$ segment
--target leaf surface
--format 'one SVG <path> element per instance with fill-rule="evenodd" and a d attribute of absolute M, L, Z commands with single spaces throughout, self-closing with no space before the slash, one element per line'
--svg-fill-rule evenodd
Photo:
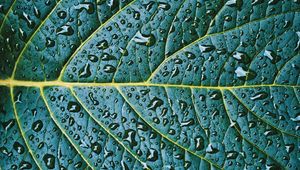
<path fill-rule="evenodd" d="M 15 1 L 0 2 L 0 56 L 0 91 L 1 95 L 0 106 L 0 165 L 1 169 L 210 169 L 297 169 L 300 163 L 298 157 L 299 150 L 300 92 L 300 3 L 296 1 L 259 0 L 251 1 L 234 0 L 222 1 L 183 0 L 161 1 L 136 0 L 114 1 L 69 1 L 65 0 L 49 1 Z"/>

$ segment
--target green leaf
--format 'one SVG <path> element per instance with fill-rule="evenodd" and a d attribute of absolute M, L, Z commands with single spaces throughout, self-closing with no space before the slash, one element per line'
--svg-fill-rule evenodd
<path fill-rule="evenodd" d="M 256 0 L 251 1 L 241 0 L 167 0 L 154 1 L 148 0 L 76 0 L 72 1 L 64 0 L 26 1 L 15 0 L 0 2 L 0 132 L 0 169 L 158 169 L 297 169 L 299 165 L 300 107 L 300 1 Z"/>

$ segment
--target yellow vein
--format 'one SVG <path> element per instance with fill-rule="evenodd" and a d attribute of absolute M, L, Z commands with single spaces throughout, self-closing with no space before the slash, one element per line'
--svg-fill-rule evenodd
<path fill-rule="evenodd" d="M 172 59 L 181 52 L 202 40 L 206 38 L 214 36 L 219 35 L 232 31 L 237 30 L 241 28 L 246 25 L 249 25 L 253 23 L 263 21 L 261 20 L 266 20 L 266 19 L 278 16 L 287 14 L 288 13 L 293 13 L 300 12 L 297 10 L 293 10 L 295 11 L 290 11 L 283 13 L 271 15 L 270 16 L 261 18 L 256 20 L 250 21 L 241 25 L 237 27 L 236 27 L 223 31 L 210 34 L 206 34 L 205 36 L 201 37 L 200 37 L 189 44 L 179 49 L 163 61 L 161 63 L 152 73 L 149 77 L 147 81 L 147 82 L 151 81 L 151 80 L 156 74 L 162 68 L 165 63 Z"/>
<path fill-rule="evenodd" d="M 220 169 L 222 168 L 218 165 L 212 162 L 206 158 L 202 156 L 201 156 L 185 147 L 179 144 L 171 139 L 167 136 L 159 132 L 159 130 L 146 120 L 138 111 L 129 101 L 125 96 L 121 90 L 120 87 L 116 87 L 116 89 L 117 89 L 119 93 L 124 99 L 128 104 L 140 118 L 154 130 L 164 138 L 171 142 L 175 145 L 188 152 L 198 157 L 199 158 L 204 160 L 208 162 L 212 165 Z"/>
<path fill-rule="evenodd" d="M 134 0 L 128 4 L 121 9 L 117 12 L 109 19 L 98 27 L 84 42 L 80 44 L 80 45 L 71 56 L 63 67 L 59 75 L 58 80 L 62 80 L 63 73 L 64 73 L 67 67 L 72 60 L 81 49 L 89 40 L 93 38 L 93 37 L 96 33 L 110 22 L 121 12 L 126 8 L 135 2 L 137 0 Z"/>
<path fill-rule="evenodd" d="M 35 35 L 44 24 L 51 14 L 55 11 L 56 7 L 60 4 L 61 0 L 59 0 L 54 7 L 50 12 L 44 19 L 40 24 L 38 27 L 33 33 L 30 38 L 25 45 L 19 55 L 15 63 L 12 74 L 12 76 L 10 77 L 14 78 L 16 73 L 17 66 L 21 59 L 23 54 L 26 50 L 28 46 L 34 37 Z"/>
<path fill-rule="evenodd" d="M 92 163 L 91 163 L 87 160 L 86 159 L 83 155 L 84 155 L 80 150 L 80 149 L 68 135 L 63 129 L 60 124 L 55 117 L 54 113 L 52 112 L 48 103 L 46 99 L 45 95 L 43 91 L 43 89 L 41 86 L 40 90 L 40 94 L 42 98 L 43 99 L 47 109 L 50 114 L 50 116 L 56 125 L 60 130 L 63 134 L 74 147 L 79 154 L 80 156 L 88 165 L 90 167 L 93 169 L 95 169 L 92 165 Z"/>
<path fill-rule="evenodd" d="M 16 2 L 17 2 L 17 0 L 13 0 L 15 1 L 12 3 L 5 16 L 2 23 L 1 22 L 0 31 L 1 31 L 3 27 L 6 20 L 7 20 L 8 16 Z"/>
<path fill-rule="evenodd" d="M 39 163 L 35 154 L 30 147 L 30 146 L 25 136 L 25 134 L 23 130 L 22 129 L 19 116 L 18 115 L 14 99 L 13 87 L 11 87 L 10 90 L 10 95 L 13 108 L 14 115 L 16 119 L 17 124 L 20 131 L 22 137 L 28 150 L 34 161 L 39 168 L 40 169 L 42 169 L 42 167 Z"/>
<path fill-rule="evenodd" d="M 260 148 L 251 141 L 244 137 L 244 135 L 242 135 L 242 134 L 238 129 L 235 123 L 233 125 L 235 129 L 242 138 L 244 140 L 249 143 L 257 149 L 268 157 L 269 157 L 283 167 L 285 166 L 283 165 L 274 158 L 266 153 L 265 151 Z M 222 99 L 225 110 L 225 112 L 230 120 L 234 120 L 229 116 L 229 113 L 228 115 L 229 110 L 226 103 L 224 99 L 224 92 L 222 89 L 221 94 L 222 92 L 223 101 Z"/>
<path fill-rule="evenodd" d="M 291 136 L 298 138 L 300 138 L 300 136 L 293 134 L 290 133 L 285 131 L 286 130 L 282 130 L 277 127 L 276 128 L 273 124 L 261 117 L 260 117 L 253 111 L 243 102 L 241 100 L 233 90 L 229 89 L 228 89 L 237 100 L 242 106 L 243 106 L 256 117 L 261 120 L 268 125 L 282 133 L 284 133 Z"/>
<path fill-rule="evenodd" d="M 169 88 L 184 88 L 201 89 L 205 89 L 226 90 L 235 89 L 246 88 L 250 88 L 269 87 L 273 87 L 294 88 L 300 88 L 300 85 L 292 85 L 270 84 L 252 85 L 230 86 L 207 86 L 176 84 L 159 84 L 144 82 L 137 82 L 131 83 L 133 82 L 125 83 L 112 83 L 108 82 L 108 83 L 86 82 L 65 82 L 56 80 L 54 81 L 38 81 L 40 82 L 33 81 L 29 81 L 17 80 L 7 79 L 5 80 L 0 80 L 0 86 L 6 86 L 11 87 L 15 86 L 36 87 L 56 86 L 69 87 L 113 87 L 144 86 L 162 87 Z"/>

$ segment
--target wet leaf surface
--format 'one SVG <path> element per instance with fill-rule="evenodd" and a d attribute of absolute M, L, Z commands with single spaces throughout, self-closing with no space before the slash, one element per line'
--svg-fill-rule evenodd
<path fill-rule="evenodd" d="M 300 2 L 296 0 L 286 1 L 268 0 L 230 0 L 226 1 L 210 0 L 179 0 L 163 1 L 141 0 L 101 0 L 97 1 L 69 0 L 22 1 L 15 0 L 0 2 L 0 141 L 0 169 L 162 169 L 295 169 L 299 168 L 300 103 Z"/>

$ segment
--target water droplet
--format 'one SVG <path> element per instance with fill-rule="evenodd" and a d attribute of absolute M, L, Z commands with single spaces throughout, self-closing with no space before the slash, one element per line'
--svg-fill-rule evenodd
<path fill-rule="evenodd" d="M 286 144 L 285 147 L 288 154 L 289 154 L 294 150 L 295 146 L 294 144 Z"/>
<path fill-rule="evenodd" d="M 268 93 L 264 92 L 259 92 L 254 95 L 255 96 L 250 97 L 250 99 L 255 101 L 256 100 L 260 100 L 264 99 L 268 97 Z"/>
<path fill-rule="evenodd" d="M 33 28 L 35 27 L 35 22 L 30 19 L 29 15 L 24 12 L 23 12 L 21 16 L 21 18 L 27 22 L 28 27 L 32 29 Z"/>
<path fill-rule="evenodd" d="M 50 39 L 51 38 L 46 37 L 46 41 L 45 46 L 48 47 L 54 47 L 55 45 L 55 41 Z"/>
<path fill-rule="evenodd" d="M 116 60 L 116 57 L 107 53 L 103 53 L 101 57 L 101 60 L 105 61 Z"/>
<path fill-rule="evenodd" d="M 62 34 L 60 35 L 70 36 L 74 34 L 74 32 L 73 28 L 69 25 L 66 25 L 59 27 L 56 29 L 56 33 L 57 35 Z"/>
<path fill-rule="evenodd" d="M 98 57 L 94 55 L 88 55 L 88 59 L 92 62 L 97 62 L 98 61 Z"/>
<path fill-rule="evenodd" d="M 256 5 L 260 4 L 264 2 L 264 0 L 252 0 L 252 5 Z"/>
<path fill-rule="evenodd" d="M 43 127 L 43 122 L 40 120 L 35 121 L 32 125 L 32 129 L 36 132 L 39 132 Z"/>
<path fill-rule="evenodd" d="M 276 134 L 278 133 L 274 130 L 269 129 L 271 130 L 266 130 L 264 133 L 265 136 L 271 136 Z"/>
<path fill-rule="evenodd" d="M 157 160 L 158 158 L 158 151 L 152 148 L 148 149 L 146 156 L 146 159 L 149 161 L 153 162 Z"/>
<path fill-rule="evenodd" d="M 267 50 L 264 52 L 264 56 L 270 59 L 272 61 L 270 62 L 274 64 L 277 63 L 279 60 L 280 62 L 281 57 L 276 54 L 272 51 L 271 50 Z"/>
<path fill-rule="evenodd" d="M 157 108 L 163 105 L 164 102 L 162 102 L 164 101 L 156 97 L 154 97 L 150 102 L 147 107 L 148 107 L 149 111 L 150 110 L 156 111 Z"/>
<path fill-rule="evenodd" d="M 99 101 L 97 100 L 93 97 L 93 93 L 91 91 L 88 95 L 94 106 L 95 105 L 99 105 Z"/>
<path fill-rule="evenodd" d="M 82 10 L 86 10 L 88 14 L 90 14 L 94 13 L 94 9 L 95 11 L 94 6 L 93 4 L 89 2 L 84 2 L 86 3 L 82 3 L 76 6 L 75 5 L 75 9 L 82 11 Z"/>
<path fill-rule="evenodd" d="M 218 91 L 211 91 L 213 92 L 209 92 L 210 99 L 214 100 L 218 100 L 222 98 L 222 94 Z"/>
<path fill-rule="evenodd" d="M 206 149 L 206 152 L 212 154 L 219 152 L 219 150 L 217 148 L 213 147 L 212 143 L 211 145 L 210 143 Z"/>
<path fill-rule="evenodd" d="M 122 55 L 124 56 L 128 56 L 128 50 L 125 48 L 119 47 L 119 49 Z"/>
<path fill-rule="evenodd" d="M 203 149 L 204 149 L 204 141 L 203 137 L 199 136 L 195 138 L 194 141 L 196 150 L 199 151 Z"/>
<path fill-rule="evenodd" d="M 13 144 L 13 148 L 20 154 L 22 154 L 26 151 L 25 150 L 24 146 L 19 143 L 20 142 L 16 142 Z"/>
<path fill-rule="evenodd" d="M 212 45 L 199 45 L 200 51 L 203 53 L 209 52 L 215 49 L 216 48 Z"/>
<path fill-rule="evenodd" d="M 52 169 L 56 168 L 55 167 L 55 157 L 51 154 L 46 154 L 43 156 L 43 160 L 47 168 Z"/>
<path fill-rule="evenodd" d="M 143 35 L 139 30 L 133 40 L 138 44 L 149 46 L 155 45 L 154 44 L 156 40 L 153 34 L 147 35 Z"/>
<path fill-rule="evenodd" d="M 101 50 L 107 49 L 109 46 L 107 41 L 106 40 L 102 40 L 100 41 L 96 44 L 96 47 Z"/>
<path fill-rule="evenodd" d="M 109 126 L 110 129 L 113 130 L 117 129 L 119 126 L 119 124 L 117 123 L 111 123 Z"/>
<path fill-rule="evenodd" d="M 22 161 L 19 165 L 19 167 L 21 170 L 26 169 L 31 169 L 32 168 L 32 164 L 28 162 L 22 160 Z"/>
<path fill-rule="evenodd" d="M 234 58 L 240 62 L 246 64 L 250 63 L 250 59 L 246 53 L 242 52 L 235 52 L 233 55 Z"/>
<path fill-rule="evenodd" d="M 90 65 L 91 64 L 86 63 L 84 67 L 82 67 L 79 71 L 79 78 L 86 78 L 91 76 Z"/>
<path fill-rule="evenodd" d="M 15 125 L 15 119 L 11 119 L 5 122 L 2 122 L 2 127 L 7 131 L 8 130 Z"/>
<path fill-rule="evenodd" d="M 57 14 L 59 18 L 64 19 L 66 18 L 67 14 L 65 11 L 58 11 L 58 13 Z"/>
<path fill-rule="evenodd" d="M 190 58 L 191 60 L 196 58 L 196 55 L 190 52 L 185 52 L 185 54 L 189 60 Z"/>
<path fill-rule="evenodd" d="M 247 80 L 251 80 L 255 78 L 257 75 L 255 72 L 249 69 L 249 71 L 245 71 L 242 67 L 237 67 L 237 69 L 235 71 L 236 74 L 239 79 L 246 80 L 247 77 Z"/>
<path fill-rule="evenodd" d="M 238 152 L 234 151 L 228 151 L 226 154 L 226 158 L 229 159 L 236 159 L 238 155 Z"/>
<path fill-rule="evenodd" d="M 135 140 L 136 132 L 136 131 L 132 129 L 129 129 L 125 130 L 123 139 L 128 142 L 131 148 L 132 150 L 134 146 L 137 146 L 137 141 Z"/>
<path fill-rule="evenodd" d="M 80 105 L 76 102 L 71 101 L 69 102 L 67 107 L 68 111 L 73 112 L 79 112 L 81 109 Z"/>
<path fill-rule="evenodd" d="M 154 1 L 151 1 L 145 4 L 143 4 L 144 8 L 148 11 L 150 11 L 155 3 Z"/>
<path fill-rule="evenodd" d="M 170 8 L 170 4 L 163 2 L 159 2 L 158 8 L 160 8 L 164 10 L 169 10 Z"/>
<path fill-rule="evenodd" d="M 91 144 L 91 148 L 93 152 L 99 155 L 100 154 L 102 149 L 101 145 L 97 142 L 95 142 Z"/>
<path fill-rule="evenodd" d="M 103 69 L 104 71 L 104 72 L 109 73 L 113 73 L 117 70 L 116 69 L 114 66 L 110 65 L 105 65 Z"/>
<path fill-rule="evenodd" d="M 236 7 L 239 11 L 240 10 L 243 3 L 243 0 L 230 0 L 228 1 L 227 1 L 225 5 L 232 7 Z"/>
<path fill-rule="evenodd" d="M 40 18 L 41 14 L 39 10 L 35 5 L 34 8 L 34 13 L 37 18 Z"/>

